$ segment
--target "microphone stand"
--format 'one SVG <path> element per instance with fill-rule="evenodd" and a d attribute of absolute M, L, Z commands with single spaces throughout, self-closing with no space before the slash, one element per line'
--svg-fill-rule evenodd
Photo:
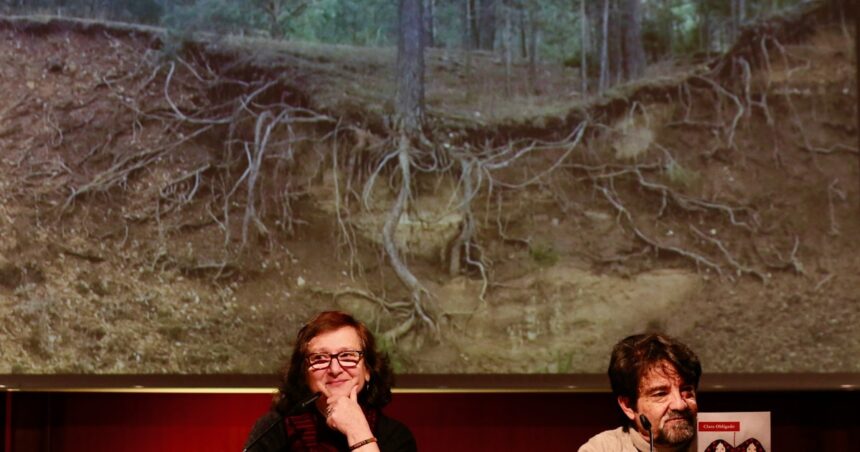
<path fill-rule="evenodd" d="M 643 427 L 648 430 L 649 441 L 650 447 L 650 451 L 653 452 L 654 448 L 653 438 L 653 434 L 651 428 L 651 424 L 647 417 L 643 414 L 639 415 L 639 419 Z"/>
<path fill-rule="evenodd" d="M 264 437 L 276 426 L 282 422 L 287 417 L 294 415 L 303 410 L 309 405 L 315 402 L 323 394 L 320 392 L 316 392 L 310 397 L 304 400 L 292 408 L 283 416 L 277 414 L 275 421 L 268 426 L 241 451 L 244 452 L 248 452 Z"/>

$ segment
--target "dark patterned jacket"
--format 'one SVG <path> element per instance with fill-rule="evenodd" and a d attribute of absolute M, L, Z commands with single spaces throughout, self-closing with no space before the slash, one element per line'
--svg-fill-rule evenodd
<path fill-rule="evenodd" d="M 302 429 L 313 423 L 310 427 L 316 430 L 316 439 L 320 444 L 319 450 L 328 450 L 349 451 L 345 436 L 328 428 L 321 416 L 311 413 L 288 417 L 286 422 L 276 411 L 271 411 L 257 420 L 245 444 L 246 448 L 254 442 L 248 452 L 293 452 L 306 449 L 299 446 L 299 437 Z M 378 446 L 382 452 L 417 452 L 417 446 L 413 435 L 405 425 L 380 413 L 376 416 L 372 431 L 378 442 Z M 292 434 L 288 435 L 287 421 L 290 423 Z"/>

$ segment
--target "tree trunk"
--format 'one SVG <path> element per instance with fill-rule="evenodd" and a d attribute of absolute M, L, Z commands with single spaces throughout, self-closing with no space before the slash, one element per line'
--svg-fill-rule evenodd
<path fill-rule="evenodd" d="M 734 42 L 736 39 L 738 25 L 738 21 L 737 19 L 738 15 L 737 10 L 737 0 L 729 0 L 730 6 L 730 12 L 729 31 L 728 33 L 730 42 Z"/>
<path fill-rule="evenodd" d="M 517 6 L 517 13 L 519 36 L 519 57 L 524 60 L 528 58 L 528 29 L 529 29 L 527 13 L 525 9 L 521 6 Z"/>
<path fill-rule="evenodd" d="M 528 28 L 529 32 L 528 59 L 528 73 L 529 91 L 533 94 L 539 94 L 537 79 L 538 50 L 538 44 L 540 37 L 540 25 L 537 19 L 537 13 L 536 9 L 539 8 L 539 4 L 533 4 L 529 7 L 528 14 Z"/>
<path fill-rule="evenodd" d="M 609 41 L 608 37 L 609 31 L 609 4 L 610 0 L 604 0 L 602 16 L 602 39 L 600 63 L 600 73 L 598 89 L 600 94 L 601 93 L 605 92 L 609 84 Z"/>
<path fill-rule="evenodd" d="M 504 4 L 504 30 L 503 34 L 504 48 L 505 76 L 505 96 L 512 96 L 512 63 L 514 42 L 513 23 L 512 17 L 513 9 L 509 1 Z"/>
<path fill-rule="evenodd" d="M 651 61 L 656 61 L 667 56 L 674 57 L 675 35 L 677 30 L 674 15 L 671 10 L 671 0 L 661 0 L 659 7 L 659 11 L 657 14 L 658 19 L 662 26 L 662 32 L 665 38 L 665 44 L 663 47 L 663 52 L 653 55 Z M 641 31 L 641 24 L 644 19 L 642 19 L 643 16 L 640 12 L 640 33 Z M 648 60 L 648 56 L 646 53 L 646 63 Z"/>
<path fill-rule="evenodd" d="M 586 5 L 586 0 L 581 0 L 580 4 L 581 24 L 581 49 L 580 53 L 581 87 L 582 97 L 587 96 L 588 90 L 588 55 L 590 52 L 589 32 L 590 23 L 589 23 Z"/>
<path fill-rule="evenodd" d="M 617 0 L 612 3 L 609 19 L 609 66 L 610 86 L 616 85 L 623 81 L 624 77 L 624 24 L 621 10 L 618 6 Z"/>
<path fill-rule="evenodd" d="M 472 70 L 472 38 L 473 34 L 472 25 L 472 11 L 470 6 L 470 0 L 463 0 L 463 22 L 464 26 L 463 31 L 463 51 L 465 55 L 465 67 L 464 71 L 465 83 L 465 99 L 468 103 L 472 100 L 473 96 L 471 80 Z"/>
<path fill-rule="evenodd" d="M 641 17 L 640 0 L 625 0 L 624 10 L 622 12 L 624 19 L 623 33 L 624 37 L 623 42 L 624 50 L 623 54 L 624 74 L 626 80 L 632 80 L 640 77 L 644 74 L 645 64 L 645 57 L 641 34 Z"/>
<path fill-rule="evenodd" d="M 420 129 L 423 121 L 424 105 L 424 78 L 423 7 L 423 0 L 400 0 L 397 69 L 397 91 L 395 109 L 398 125 L 408 134 L 417 133 Z"/>
<path fill-rule="evenodd" d="M 425 47 L 436 47 L 435 9 L 436 0 L 424 0 L 425 36 Z"/>
<path fill-rule="evenodd" d="M 479 48 L 483 50 L 493 50 L 496 36 L 497 6 L 498 0 L 480 0 L 480 8 L 478 16 L 478 26 Z"/>
<path fill-rule="evenodd" d="M 435 324 L 425 312 L 421 302 L 423 295 L 428 293 L 401 258 L 394 239 L 395 234 L 404 210 L 411 195 L 411 172 L 413 152 L 412 139 L 420 135 L 424 112 L 424 39 L 423 0 L 400 0 L 399 11 L 397 72 L 397 93 L 395 105 L 395 113 L 398 135 L 397 159 L 401 177 L 399 193 L 386 218 L 382 231 L 383 247 L 398 278 L 410 292 L 415 316 L 422 319 L 435 330 Z M 386 337 L 392 339 L 410 329 L 413 319 L 386 333 Z"/>
<path fill-rule="evenodd" d="M 283 37 L 283 32 L 279 29 L 278 22 L 278 18 L 281 12 L 281 7 L 282 5 L 280 0 L 269 0 L 266 5 L 265 9 L 269 17 L 269 21 L 270 35 L 272 38 L 279 39 Z"/>
<path fill-rule="evenodd" d="M 471 49 L 475 49 L 480 48 L 479 20 L 478 13 L 478 2 L 481 0 L 466 0 L 468 11 L 468 17 L 470 22 L 468 28 L 471 32 L 469 37 L 471 41 L 470 46 Z"/>
<path fill-rule="evenodd" d="M 700 22 L 701 20 L 700 29 L 700 50 L 705 52 L 706 57 L 710 57 L 711 45 L 711 24 L 710 19 L 708 15 L 704 10 L 700 14 Z"/>
<path fill-rule="evenodd" d="M 856 86 L 855 97 L 859 109 L 860 107 L 860 9 L 855 4 L 854 11 L 855 44 L 855 72 Z M 858 149 L 860 149 L 860 134 L 857 134 L 858 138 Z M 858 130 L 860 130 L 860 115 L 858 115 Z M 858 154 L 858 163 L 860 163 L 860 154 Z"/>

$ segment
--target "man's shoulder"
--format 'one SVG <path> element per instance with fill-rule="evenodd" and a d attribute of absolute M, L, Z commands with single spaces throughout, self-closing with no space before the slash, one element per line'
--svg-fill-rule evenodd
<path fill-rule="evenodd" d="M 579 448 L 579 452 L 638 452 L 630 439 L 628 434 L 621 426 L 615 429 L 602 432 L 594 436 Z"/>

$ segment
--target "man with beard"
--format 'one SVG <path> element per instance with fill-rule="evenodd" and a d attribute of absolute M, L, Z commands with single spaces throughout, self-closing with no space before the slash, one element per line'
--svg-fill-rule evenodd
<path fill-rule="evenodd" d="M 579 452 L 647 452 L 652 450 L 650 441 L 653 436 L 653 451 L 695 451 L 696 416 L 698 411 L 696 393 L 701 373 L 701 365 L 697 356 L 685 345 L 670 337 L 660 334 L 640 334 L 627 337 L 613 347 L 608 370 L 611 386 L 622 415 L 623 427 L 603 432 L 591 438 L 587 443 L 580 447 Z"/>

